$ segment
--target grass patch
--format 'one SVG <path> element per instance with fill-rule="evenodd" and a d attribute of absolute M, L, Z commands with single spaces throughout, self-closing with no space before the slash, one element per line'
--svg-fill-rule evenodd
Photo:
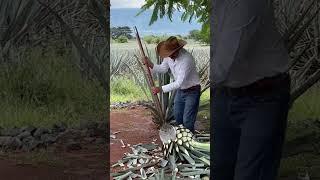
<path fill-rule="evenodd" d="M 24 56 L 23 62 L 13 63 L 9 65 L 5 64 L 0 64 L 0 126 L 5 127 L 19 127 L 29 125 L 36 126 L 49 127 L 56 123 L 61 121 L 70 126 L 74 126 L 78 124 L 81 119 L 89 119 L 96 120 L 101 119 L 105 105 L 105 98 L 102 89 L 96 81 L 87 79 L 82 75 L 77 66 L 73 64 L 71 55 L 59 56 L 53 53 L 49 54 L 45 57 L 36 51 Z"/>
<path fill-rule="evenodd" d="M 128 78 L 124 77 L 119 77 L 115 80 L 111 81 L 111 100 L 110 98 L 111 103 L 120 102 L 133 102 L 141 100 L 147 100 L 147 96 L 146 96 L 141 88 L 132 80 Z"/>
<path fill-rule="evenodd" d="M 307 92 L 295 101 L 295 102 L 291 110 L 290 109 L 289 119 L 296 120 L 308 118 L 319 118 L 320 116 L 320 104 L 319 106 L 320 98 L 320 84 L 318 84 L 308 90 Z"/>

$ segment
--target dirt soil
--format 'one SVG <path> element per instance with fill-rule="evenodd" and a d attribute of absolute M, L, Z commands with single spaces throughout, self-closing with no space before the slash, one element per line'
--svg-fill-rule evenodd
<path fill-rule="evenodd" d="M 158 131 L 156 125 L 152 121 L 151 117 L 147 110 L 141 107 L 139 107 L 134 109 L 130 109 L 113 110 L 110 115 L 110 127 L 111 133 L 120 132 L 116 134 L 115 133 L 116 139 L 111 139 L 110 144 L 110 163 L 111 165 L 115 163 L 122 158 L 125 152 L 132 152 L 128 144 L 131 146 L 136 144 L 143 143 L 150 143 L 155 142 L 156 144 L 160 144 L 159 136 Z M 121 139 L 126 146 L 124 149 L 120 141 Z M 111 169 L 112 173 L 118 169 Z"/>
<path fill-rule="evenodd" d="M 24 153 L 6 154 L 0 156 L 0 173 L 1 179 L 12 180 L 86 180 L 90 179 L 99 180 L 106 180 L 106 161 L 102 161 L 106 159 L 107 155 L 103 149 L 105 146 L 99 148 L 88 145 L 84 149 L 71 152 L 46 152 L 46 154 L 42 156 L 38 155 L 34 155 L 37 153 Z"/>

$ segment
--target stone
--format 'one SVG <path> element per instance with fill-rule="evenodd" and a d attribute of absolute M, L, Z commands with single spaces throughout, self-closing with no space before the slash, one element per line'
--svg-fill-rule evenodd
<path fill-rule="evenodd" d="M 38 128 L 36 128 L 32 126 L 25 126 L 21 128 L 20 129 L 20 135 L 22 132 L 26 132 L 27 131 L 31 134 L 33 134 L 36 130 Z"/>
<path fill-rule="evenodd" d="M 14 137 L 8 136 L 1 136 L 0 139 L 0 145 L 1 147 L 5 147 L 9 145 L 13 138 Z"/>
<path fill-rule="evenodd" d="M 49 133 L 49 130 L 45 128 L 39 128 L 34 132 L 33 136 L 39 138 L 44 134 Z"/>
<path fill-rule="evenodd" d="M 67 130 L 61 133 L 57 136 L 57 142 L 64 144 L 68 142 L 70 140 L 74 140 L 81 139 L 83 137 L 81 131 L 73 129 L 67 129 Z"/>
<path fill-rule="evenodd" d="M 30 139 L 28 136 L 28 140 L 27 142 L 24 138 L 25 141 L 23 141 L 23 145 L 22 150 L 27 151 L 31 151 L 38 147 L 42 144 L 41 142 L 32 137 Z"/>
<path fill-rule="evenodd" d="M 27 137 L 31 136 L 31 133 L 28 131 L 24 131 L 20 133 L 17 137 L 18 139 L 22 140 Z"/>
<path fill-rule="evenodd" d="M 16 138 L 13 138 L 13 139 L 10 146 L 12 149 L 20 149 L 22 146 L 23 145 L 20 139 Z"/>
<path fill-rule="evenodd" d="M 67 126 L 66 125 L 65 123 L 60 122 L 55 124 L 54 124 L 52 129 L 54 133 L 55 132 L 64 132 L 65 131 Z"/>
<path fill-rule="evenodd" d="M 22 146 L 22 142 L 17 138 L 15 137 L 5 136 L 1 136 L 0 139 L 0 146 L 7 149 L 18 149 Z"/>
<path fill-rule="evenodd" d="M 18 135 L 20 133 L 20 129 L 18 128 L 11 128 L 7 129 L 4 129 L 1 134 L 3 136 L 9 136 L 13 137 Z"/>
<path fill-rule="evenodd" d="M 29 137 L 25 137 L 22 141 L 25 145 L 26 144 L 34 140 L 35 138 L 31 136 L 27 136 Z"/>
<path fill-rule="evenodd" d="M 51 144 L 55 142 L 56 142 L 57 138 L 57 137 L 51 134 L 43 134 L 41 137 L 41 141 L 46 144 Z"/>

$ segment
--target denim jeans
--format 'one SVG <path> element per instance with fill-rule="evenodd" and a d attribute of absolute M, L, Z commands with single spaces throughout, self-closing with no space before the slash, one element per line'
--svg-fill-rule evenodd
<path fill-rule="evenodd" d="M 213 180 L 276 180 L 278 172 L 287 123 L 287 117 L 289 105 L 290 93 L 290 81 L 289 79 L 282 83 L 277 85 L 273 90 L 266 92 L 266 94 L 241 96 L 237 95 L 231 95 L 214 88 L 212 88 L 212 96 L 213 100 L 211 104 L 213 123 L 211 126 L 213 130 L 211 136 L 212 152 L 211 159 L 213 166 L 211 174 Z"/>
<path fill-rule="evenodd" d="M 196 119 L 198 111 L 200 98 L 200 86 L 199 88 L 192 90 L 189 91 L 177 90 L 174 101 L 174 116 L 176 121 L 176 125 L 180 125 L 181 124 L 185 127 L 189 129 L 190 131 L 194 132 L 194 126 Z"/>

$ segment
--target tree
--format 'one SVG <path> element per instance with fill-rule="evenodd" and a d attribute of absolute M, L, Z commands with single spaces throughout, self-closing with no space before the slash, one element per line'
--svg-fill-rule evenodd
<path fill-rule="evenodd" d="M 175 11 L 183 12 L 181 19 L 183 21 L 187 21 L 191 22 L 195 20 L 202 24 L 201 36 L 202 42 L 209 43 L 210 31 L 210 26 L 209 17 L 211 10 L 211 4 L 209 0 L 190 0 L 192 1 L 184 0 L 145 0 L 145 4 L 141 8 L 141 10 L 138 15 L 151 8 L 154 7 L 152 15 L 150 19 L 150 25 L 152 24 L 160 18 L 167 16 L 172 22 L 172 17 Z"/>
<path fill-rule="evenodd" d="M 127 39 L 131 39 L 133 38 L 131 34 L 132 34 L 132 31 L 130 27 L 126 26 L 121 26 L 119 27 L 112 27 L 111 30 L 110 28 L 111 36 L 113 39 L 117 39 L 121 36 L 125 36 Z"/>

